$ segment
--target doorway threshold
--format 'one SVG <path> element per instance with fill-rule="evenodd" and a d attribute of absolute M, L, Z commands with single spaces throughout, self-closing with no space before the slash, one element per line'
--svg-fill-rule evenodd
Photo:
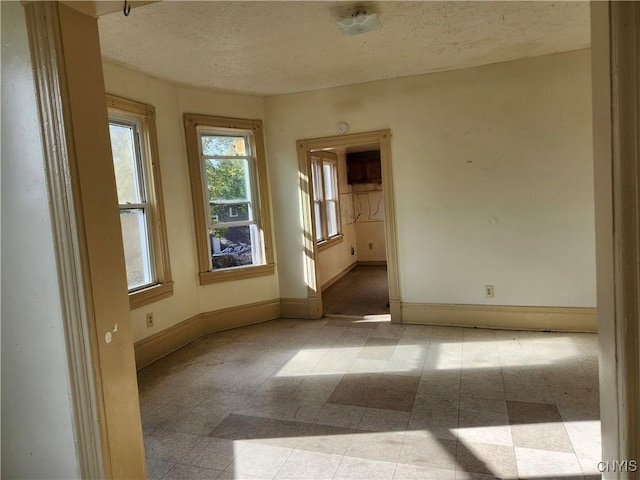
<path fill-rule="evenodd" d="M 391 315 L 387 313 L 387 314 L 354 315 L 346 314 L 340 314 L 326 313 L 323 318 L 328 319 L 339 319 L 354 320 L 359 321 L 356 323 L 367 323 L 369 322 L 374 323 L 391 322 Z"/>

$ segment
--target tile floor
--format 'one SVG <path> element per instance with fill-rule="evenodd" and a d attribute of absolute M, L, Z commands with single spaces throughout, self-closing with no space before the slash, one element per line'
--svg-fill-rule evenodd
<path fill-rule="evenodd" d="M 206 336 L 139 371 L 141 407 L 149 478 L 156 479 L 527 479 L 596 478 L 600 449 L 596 336 L 592 334 L 540 333 L 389 324 L 385 321 L 338 319 L 317 321 L 282 319 Z"/>

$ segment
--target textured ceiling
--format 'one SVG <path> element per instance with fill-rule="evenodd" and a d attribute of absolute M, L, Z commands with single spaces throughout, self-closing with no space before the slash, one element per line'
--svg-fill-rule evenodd
<path fill-rule="evenodd" d="M 590 47 L 589 2 L 487 2 L 364 2 L 368 11 L 378 12 L 382 28 L 378 31 L 350 36 L 342 34 L 334 23 L 335 19 L 349 14 L 353 7 L 364 3 L 321 1 L 312 2 L 300 1 L 280 2 L 260 1 L 165 1 L 136 7 L 127 18 L 120 12 L 100 16 L 99 24 L 103 56 L 106 60 L 177 84 L 267 95 L 304 91 L 480 65 Z"/>

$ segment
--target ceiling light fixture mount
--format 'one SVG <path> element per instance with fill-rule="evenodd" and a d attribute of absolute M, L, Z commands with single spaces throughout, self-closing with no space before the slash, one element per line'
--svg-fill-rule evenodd
<path fill-rule="evenodd" d="M 377 13 L 367 13 L 363 7 L 357 7 L 351 15 L 345 18 L 340 19 L 335 22 L 338 27 L 344 34 L 352 35 L 364 33 L 380 29 L 381 25 Z"/>

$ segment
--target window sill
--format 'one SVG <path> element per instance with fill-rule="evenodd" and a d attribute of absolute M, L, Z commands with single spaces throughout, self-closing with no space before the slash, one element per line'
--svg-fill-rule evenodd
<path fill-rule="evenodd" d="M 327 240 L 318 243 L 318 251 L 322 251 L 332 247 L 338 244 L 343 242 L 344 237 L 341 233 Z"/>
<path fill-rule="evenodd" d="M 262 276 L 271 275 L 275 273 L 275 263 L 261 265 L 233 268 L 222 270 L 205 272 L 201 272 L 199 275 L 201 285 L 205 285 L 215 283 L 235 280 L 252 278 Z"/>
<path fill-rule="evenodd" d="M 130 305 L 131 311 L 142 306 L 155 302 L 173 295 L 173 288 L 174 282 L 172 281 L 151 286 L 147 288 L 133 292 L 129 294 Z"/>

